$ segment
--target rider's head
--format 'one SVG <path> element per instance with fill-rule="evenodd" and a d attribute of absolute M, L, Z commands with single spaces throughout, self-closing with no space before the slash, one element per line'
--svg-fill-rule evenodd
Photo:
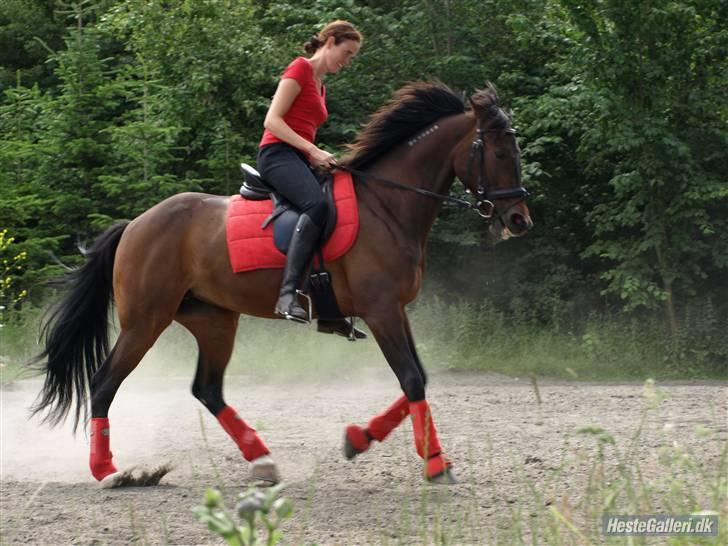
<path fill-rule="evenodd" d="M 317 34 L 304 44 L 304 50 L 309 54 L 324 59 L 327 72 L 338 72 L 342 67 L 347 65 L 359 51 L 364 36 L 348 21 L 337 20 L 328 24 Z"/>

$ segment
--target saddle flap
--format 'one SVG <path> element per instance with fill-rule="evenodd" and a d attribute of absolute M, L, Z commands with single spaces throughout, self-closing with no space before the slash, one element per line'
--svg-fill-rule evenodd
<path fill-rule="evenodd" d="M 233 196 L 230 201 L 226 225 L 228 248 L 232 270 L 237 273 L 259 269 L 276 269 L 285 267 L 285 257 L 278 249 L 274 239 L 274 231 L 269 224 L 265 230 L 260 225 L 273 213 L 274 207 L 272 200 L 249 200 L 239 196 Z M 359 221 L 357 202 L 351 175 L 338 171 L 335 175 L 336 181 L 333 185 L 333 193 L 336 199 L 337 219 L 333 222 L 326 223 L 335 227 L 334 232 L 322 248 L 325 262 L 334 261 L 347 252 L 355 242 L 358 233 Z"/>

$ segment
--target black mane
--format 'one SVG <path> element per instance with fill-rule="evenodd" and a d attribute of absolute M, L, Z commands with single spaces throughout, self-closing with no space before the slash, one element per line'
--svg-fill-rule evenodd
<path fill-rule="evenodd" d="M 362 169 L 406 139 L 444 117 L 466 112 L 466 108 L 461 98 L 441 82 L 416 82 L 408 84 L 395 93 L 391 100 L 374 113 L 355 139 L 354 143 L 348 145 L 349 152 L 341 162 L 346 166 L 357 169 Z"/>

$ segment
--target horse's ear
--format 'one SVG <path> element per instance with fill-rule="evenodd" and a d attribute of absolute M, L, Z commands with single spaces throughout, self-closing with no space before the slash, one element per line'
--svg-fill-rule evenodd
<path fill-rule="evenodd" d="M 472 96 L 468 98 L 468 100 L 471 108 L 476 114 L 480 114 L 482 109 L 473 99 Z"/>

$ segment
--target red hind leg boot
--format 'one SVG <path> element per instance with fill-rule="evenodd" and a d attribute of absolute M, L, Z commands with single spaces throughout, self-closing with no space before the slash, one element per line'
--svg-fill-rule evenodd
<path fill-rule="evenodd" d="M 93 476 L 100 481 L 113 474 L 118 472 L 112 461 L 112 454 L 110 450 L 110 430 L 108 418 L 91 418 L 90 445 L 90 454 L 89 465 Z"/>
<path fill-rule="evenodd" d="M 249 426 L 237 413 L 232 407 L 226 406 L 216 416 L 222 427 L 232 438 L 238 446 L 244 457 L 248 461 L 252 461 L 262 456 L 270 453 L 270 451 L 256 433 L 255 429 Z"/>

